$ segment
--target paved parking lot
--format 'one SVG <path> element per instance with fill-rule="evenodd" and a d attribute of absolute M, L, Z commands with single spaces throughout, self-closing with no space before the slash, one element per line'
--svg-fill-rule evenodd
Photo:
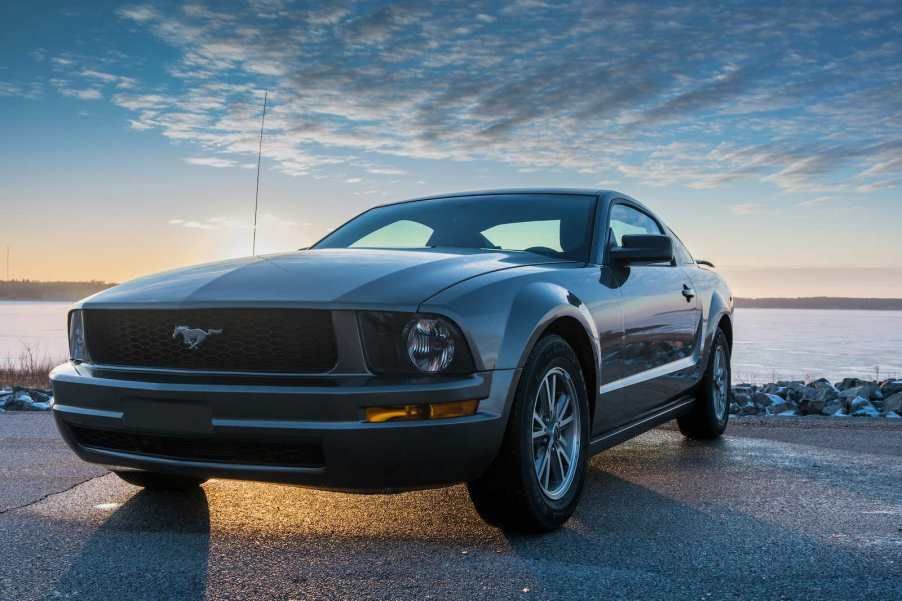
<path fill-rule="evenodd" d="M 193 495 L 162 495 L 143 492 L 98 469 L 77 462 L 57 440 L 48 415 L 7 413 L 0 418 L 0 599 L 855 599 L 888 600 L 902 597 L 902 425 L 808 420 L 801 429 L 791 421 L 733 424 L 724 440 L 713 444 L 688 443 L 674 430 L 659 429 L 593 458 L 582 506 L 561 532 L 538 537 L 513 537 L 482 524 L 461 487 L 388 496 L 358 496 L 227 480 L 213 480 Z"/>

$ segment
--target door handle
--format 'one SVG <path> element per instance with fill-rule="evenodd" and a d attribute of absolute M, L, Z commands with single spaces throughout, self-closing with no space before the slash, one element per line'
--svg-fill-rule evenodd
<path fill-rule="evenodd" d="M 683 284 L 682 294 L 686 299 L 687 301 L 691 301 L 695 297 L 695 293 L 693 289 L 688 286 L 689 285 Z"/>

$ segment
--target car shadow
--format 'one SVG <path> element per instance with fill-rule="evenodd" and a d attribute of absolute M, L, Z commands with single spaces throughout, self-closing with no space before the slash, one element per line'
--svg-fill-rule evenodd
<path fill-rule="evenodd" d="M 590 465 L 585 491 L 574 517 L 559 531 L 541 535 L 505 535 L 513 553 L 529 564 L 547 599 L 597 599 L 602 592 L 606 598 L 714 598 L 771 598 L 785 583 L 810 582 L 811 592 L 821 590 L 829 598 L 841 585 L 836 581 L 898 571 L 890 556 L 882 562 L 831 543 L 737 511 L 725 512 L 715 499 L 701 499 L 691 505 L 628 481 L 596 463 Z M 736 558 L 760 558 L 760 561 L 738 563 Z M 598 590 L 602 581 L 606 590 Z"/>
<path fill-rule="evenodd" d="M 205 599 L 210 539 L 210 518 L 207 498 L 202 488 L 190 491 L 181 493 L 140 491 L 112 513 L 88 540 L 75 560 L 54 586 L 56 596 L 82 599 Z"/>

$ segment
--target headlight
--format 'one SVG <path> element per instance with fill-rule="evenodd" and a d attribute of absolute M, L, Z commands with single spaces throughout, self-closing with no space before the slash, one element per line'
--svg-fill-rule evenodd
<path fill-rule="evenodd" d="M 77 362 L 86 362 L 90 361 L 85 340 L 85 335 L 83 313 L 81 310 L 72 310 L 69 315 L 69 326 L 68 331 L 70 360 Z"/>
<path fill-rule="evenodd" d="M 412 319 L 405 328 L 408 332 L 406 337 L 407 351 L 408 357 L 413 365 L 420 371 L 430 373 L 436 373 L 444 371 L 452 363 L 455 352 L 455 341 L 450 329 L 442 319 L 421 317 Z"/>
<path fill-rule="evenodd" d="M 359 312 L 358 316 L 368 366 L 373 372 L 382 374 L 401 373 L 444 374 L 461 374 L 475 371 L 471 354 L 459 328 L 448 319 L 434 315 L 386 312 Z"/>

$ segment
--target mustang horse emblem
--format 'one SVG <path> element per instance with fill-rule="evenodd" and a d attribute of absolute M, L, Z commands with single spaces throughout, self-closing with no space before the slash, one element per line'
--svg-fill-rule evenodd
<path fill-rule="evenodd" d="M 196 349 L 208 338 L 214 335 L 222 334 L 223 329 L 213 329 L 205 330 L 181 325 L 174 328 L 173 335 L 173 339 L 181 338 L 183 343 L 187 349 L 192 350 Z"/>

